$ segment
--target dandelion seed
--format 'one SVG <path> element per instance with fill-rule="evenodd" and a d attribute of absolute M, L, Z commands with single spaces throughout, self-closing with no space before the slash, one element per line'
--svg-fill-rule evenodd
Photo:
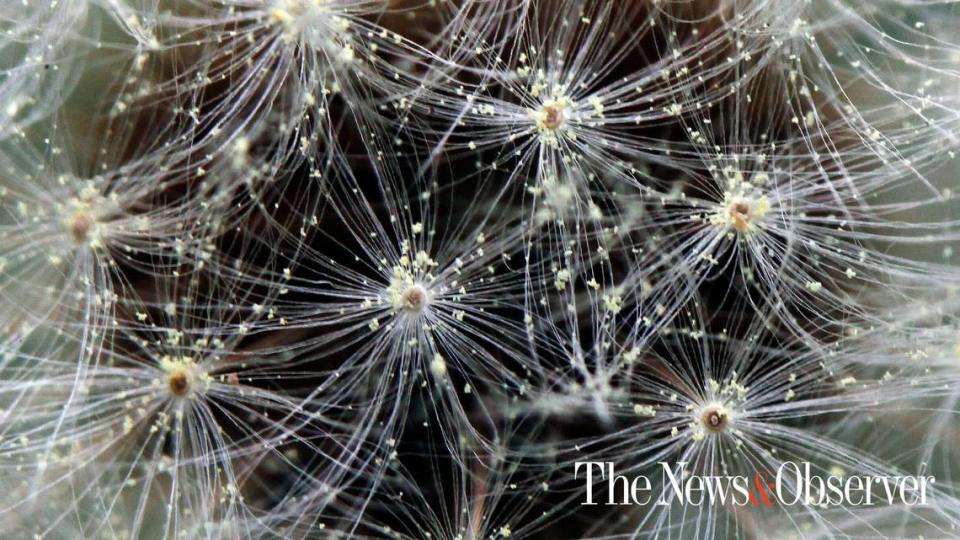
<path fill-rule="evenodd" d="M 756 197 L 742 193 L 735 195 L 730 193 L 726 194 L 720 208 L 711 218 L 711 222 L 719 226 L 731 228 L 740 233 L 748 233 L 754 231 L 769 211 L 770 206 L 768 199 L 764 196 Z"/>
<path fill-rule="evenodd" d="M 726 430 L 730 422 L 730 416 L 729 412 L 723 405 L 717 404 L 712 404 L 703 408 L 699 414 L 699 421 L 703 428 L 713 433 L 720 433 Z"/>
<path fill-rule="evenodd" d="M 204 391 L 210 384 L 209 376 L 201 370 L 191 358 L 167 358 L 162 359 L 161 367 L 166 373 L 166 384 L 171 394 L 178 398 L 189 397 L 195 393 Z"/>
<path fill-rule="evenodd" d="M 538 110 L 530 112 L 530 116 L 535 122 L 538 129 L 543 133 L 548 133 L 552 140 L 556 140 L 556 132 L 562 129 L 567 120 L 571 103 L 568 97 L 562 96 L 556 96 L 544 102 Z"/>
<path fill-rule="evenodd" d="M 82 244 L 88 243 L 89 237 L 95 226 L 93 218 L 87 212 L 79 211 L 69 220 L 69 229 L 72 236 L 77 243 Z"/>

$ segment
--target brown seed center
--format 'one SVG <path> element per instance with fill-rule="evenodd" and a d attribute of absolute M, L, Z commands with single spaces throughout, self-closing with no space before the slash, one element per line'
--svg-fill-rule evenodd
<path fill-rule="evenodd" d="M 73 217 L 70 223 L 69 227 L 71 235 L 77 243 L 85 243 L 87 240 L 89 235 L 95 224 L 91 216 L 85 212 L 79 210 Z"/>
<path fill-rule="evenodd" d="M 414 284 L 407 288 L 401 295 L 401 300 L 403 307 L 411 311 L 421 311 L 426 303 L 427 301 L 427 292 L 420 284 Z"/>
<path fill-rule="evenodd" d="M 551 103 L 543 106 L 543 111 L 545 114 L 543 124 L 547 129 L 554 130 L 558 129 L 564 123 L 564 114 L 561 106 L 555 103 Z"/>
<path fill-rule="evenodd" d="M 735 229 L 740 232 L 745 232 L 749 227 L 751 216 L 751 208 L 745 201 L 738 201 L 731 204 L 729 211 Z"/>
<path fill-rule="evenodd" d="M 190 376 L 183 370 L 176 370 L 168 376 L 168 385 L 171 393 L 178 397 L 183 397 L 190 391 Z"/>
<path fill-rule="evenodd" d="M 705 408 L 701 415 L 702 424 L 710 431 L 718 433 L 725 430 L 729 423 L 729 417 L 727 413 L 722 407 L 716 405 L 712 405 Z"/>

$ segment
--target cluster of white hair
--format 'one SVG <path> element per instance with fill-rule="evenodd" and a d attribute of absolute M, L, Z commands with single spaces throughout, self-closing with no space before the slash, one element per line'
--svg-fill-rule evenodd
<path fill-rule="evenodd" d="M 960 417 L 960 207 L 957 156 L 960 146 L 960 2 L 947 0 L 0 0 L 0 538 L 444 538 L 940 538 L 960 536 Z M 614 462 L 623 474 L 651 474 L 662 463 L 686 463 L 693 474 L 750 476 L 802 461 L 820 476 L 935 476 L 925 505 L 685 505 L 679 500 L 629 507 L 585 504 L 576 462 Z"/>

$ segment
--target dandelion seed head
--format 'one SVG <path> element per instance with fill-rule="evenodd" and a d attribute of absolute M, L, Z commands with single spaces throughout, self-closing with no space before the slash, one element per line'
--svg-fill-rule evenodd
<path fill-rule="evenodd" d="M 324 7 L 327 2 L 323 0 L 275 0 L 270 11 L 271 20 L 275 23 L 283 25 L 289 32 L 299 34 L 318 22 L 322 22 L 322 18 L 328 15 Z"/>
<path fill-rule="evenodd" d="M 429 277 L 429 270 L 438 264 L 422 250 L 412 260 L 406 256 L 402 257 L 398 265 L 394 266 L 387 291 L 387 296 L 395 311 L 417 314 L 423 311 L 431 301 L 431 294 L 427 284 Z"/>
<path fill-rule="evenodd" d="M 556 144 L 558 135 L 563 132 L 570 118 L 573 103 L 571 99 L 561 93 L 557 92 L 551 97 L 543 101 L 539 108 L 529 111 L 529 118 L 534 121 L 537 130 L 544 142 L 551 144 Z"/>
<path fill-rule="evenodd" d="M 351 24 L 348 20 L 333 13 L 328 0 L 275 0 L 269 12 L 271 21 L 282 28 L 286 39 L 302 41 L 306 45 L 314 49 L 330 53 L 332 57 L 347 63 L 355 59 L 354 49 L 349 43 L 348 31 Z"/>
<path fill-rule="evenodd" d="M 421 312 L 428 302 L 428 293 L 422 284 L 415 283 L 408 286 L 397 295 L 394 301 L 394 307 L 399 310 L 401 309 L 411 312 Z"/>
<path fill-rule="evenodd" d="M 720 433 L 726 430 L 730 424 L 731 420 L 731 416 L 730 412 L 723 404 L 717 403 L 711 403 L 701 409 L 698 414 L 698 420 L 700 424 L 707 433 Z"/>
<path fill-rule="evenodd" d="M 747 234 L 755 231 L 770 209 L 770 203 L 767 196 L 741 192 L 735 194 L 728 191 L 716 212 L 711 218 L 712 223 L 725 229 L 732 229 L 742 234 Z"/>
<path fill-rule="evenodd" d="M 79 244 L 83 244 L 87 243 L 90 234 L 96 225 L 90 214 L 79 209 L 68 221 L 68 228 L 74 240 Z"/>
<path fill-rule="evenodd" d="M 64 221 L 66 231 L 75 243 L 79 245 L 87 245 L 94 247 L 99 246 L 103 231 L 103 224 L 109 217 L 110 201 L 100 193 L 92 183 L 89 183 L 82 188 L 77 196 L 70 198 L 64 212 L 68 216 Z"/>
<path fill-rule="evenodd" d="M 203 392 L 209 387 L 210 381 L 209 377 L 191 357 L 181 357 L 175 358 L 167 356 L 161 360 L 161 365 L 164 375 L 164 385 L 169 393 L 175 398 L 188 398 Z"/>
<path fill-rule="evenodd" d="M 254 538 L 272 534 L 456 538 L 661 536 L 699 530 L 706 536 L 788 536 L 773 518 L 649 505 L 618 520 L 576 513 L 569 480 L 582 486 L 567 458 L 603 457 L 632 470 L 681 459 L 703 474 L 755 473 L 800 458 L 834 476 L 899 472 L 913 461 L 952 463 L 947 447 L 956 421 L 957 316 L 952 312 L 902 309 L 903 301 L 932 284 L 958 289 L 953 262 L 913 261 L 912 245 L 949 259 L 960 221 L 913 223 L 930 205 L 950 212 L 956 192 L 939 184 L 955 178 L 956 126 L 957 41 L 939 35 L 958 15 L 933 0 L 826 0 L 769 10 L 769 2 L 373 2 L 362 0 L 223 0 L 219 2 L 96 2 L 108 16 L 110 64 L 87 74 L 64 28 L 83 28 L 82 42 L 99 45 L 98 24 L 84 25 L 87 3 L 77 0 L 14 19 L 1 50 L 27 55 L 4 66 L 0 195 L 0 453 L 4 484 L 25 486 L 4 500 L 8 513 L 37 519 L 30 510 L 63 489 L 76 499 L 44 508 L 43 522 L 8 529 L 15 535 L 219 536 Z M 851 534 L 845 519 L 873 524 L 885 509 L 824 508 L 805 500 L 805 518 L 790 523 L 804 536 Z M 95 109 L 78 117 L 97 130 L 74 145 L 62 125 L 77 116 L 71 93 L 114 73 Z M 865 433 L 879 425 L 919 424 L 932 411 L 930 427 L 916 453 Z M 956 493 L 945 489 L 921 516 L 956 518 Z"/>
<path fill-rule="evenodd" d="M 562 128 L 567 120 L 568 112 L 571 105 L 570 99 L 564 96 L 550 99 L 544 102 L 538 110 L 532 112 L 531 116 L 535 121 L 539 130 L 548 130 L 554 132 Z"/>

